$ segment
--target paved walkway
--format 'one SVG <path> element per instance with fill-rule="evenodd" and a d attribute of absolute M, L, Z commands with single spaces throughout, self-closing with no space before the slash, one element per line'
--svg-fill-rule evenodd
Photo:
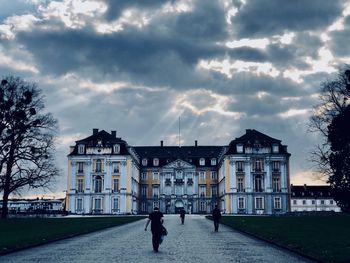
<path fill-rule="evenodd" d="M 217 263 L 232 262 L 273 262 L 277 263 L 288 262 L 312 262 L 289 252 L 275 247 L 237 232 L 228 227 L 220 225 L 219 232 L 214 232 L 212 222 L 199 215 L 186 215 L 185 224 L 181 226 L 179 217 L 175 215 L 165 215 L 165 224 L 168 230 L 168 235 L 161 246 L 159 253 L 153 253 L 152 248 L 150 231 L 143 231 L 147 219 L 125 225 L 56 242 L 6 255 L 0 257 L 0 262 L 43 262 L 47 263 L 62 262 L 96 262 L 100 263 L 107 262 L 135 262 L 139 263 L 146 262 L 203 262 L 208 263 L 213 262 Z"/>

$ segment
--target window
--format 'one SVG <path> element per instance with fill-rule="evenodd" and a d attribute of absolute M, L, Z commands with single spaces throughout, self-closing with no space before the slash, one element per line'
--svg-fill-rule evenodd
<path fill-rule="evenodd" d="M 263 176 L 261 175 L 256 175 L 254 178 L 254 191 L 257 192 L 263 192 L 263 187 L 264 189 L 263 182 Z"/>
<path fill-rule="evenodd" d="M 279 192 L 281 191 L 280 184 L 280 177 L 273 177 L 273 192 Z"/>
<path fill-rule="evenodd" d="M 216 171 L 212 171 L 211 174 L 211 179 L 213 180 L 217 180 L 217 172 Z"/>
<path fill-rule="evenodd" d="M 76 208 L 77 212 L 84 210 L 83 209 L 83 200 L 81 198 L 77 198 L 79 199 L 76 199 Z"/>
<path fill-rule="evenodd" d="M 159 187 L 158 186 L 154 186 L 152 190 L 153 190 L 153 197 L 155 198 L 159 198 Z"/>
<path fill-rule="evenodd" d="M 256 172 L 264 171 L 264 160 L 262 159 L 254 159 L 253 162 L 253 171 Z"/>
<path fill-rule="evenodd" d="M 302 204 L 305 205 L 306 205 L 306 200 L 302 200 Z"/>
<path fill-rule="evenodd" d="M 243 153 L 243 144 L 237 144 L 236 147 L 237 153 Z"/>
<path fill-rule="evenodd" d="M 216 158 L 212 158 L 211 161 L 211 165 L 216 165 Z"/>
<path fill-rule="evenodd" d="M 330 200 L 330 204 L 333 205 L 334 201 L 332 200 Z"/>
<path fill-rule="evenodd" d="M 255 200 L 255 209 L 264 209 L 264 198 L 262 197 L 256 197 Z"/>
<path fill-rule="evenodd" d="M 238 200 L 238 209 L 245 209 L 245 198 L 243 197 L 239 197 Z"/>
<path fill-rule="evenodd" d="M 237 161 L 236 164 L 236 171 L 241 172 L 245 171 L 244 170 L 244 162 L 242 161 Z"/>
<path fill-rule="evenodd" d="M 217 186 L 211 186 L 211 193 L 212 197 L 216 197 L 217 195 Z"/>
<path fill-rule="evenodd" d="M 120 163 L 118 162 L 113 162 L 112 165 L 113 173 L 120 173 Z"/>
<path fill-rule="evenodd" d="M 77 192 L 79 193 L 83 193 L 84 191 L 84 179 L 77 179 Z"/>
<path fill-rule="evenodd" d="M 272 170 L 275 172 L 279 172 L 280 170 L 280 162 L 278 161 L 273 161 L 272 164 Z"/>
<path fill-rule="evenodd" d="M 119 198 L 113 198 L 112 209 L 113 212 L 119 212 Z"/>
<path fill-rule="evenodd" d="M 82 162 L 77 162 L 77 173 L 84 173 L 84 163 Z"/>
<path fill-rule="evenodd" d="M 315 200 L 312 200 L 312 204 L 314 205 L 315 204 Z"/>
<path fill-rule="evenodd" d="M 324 205 L 325 203 L 325 201 L 323 200 L 321 200 L 321 205 Z"/>
<path fill-rule="evenodd" d="M 120 152 L 120 145 L 119 144 L 115 144 L 113 147 L 113 150 L 115 154 L 119 154 Z"/>
<path fill-rule="evenodd" d="M 205 164 L 205 159 L 204 158 L 200 158 L 199 163 L 199 165 L 204 166 Z"/>
<path fill-rule="evenodd" d="M 102 187 L 103 189 L 102 182 L 103 184 L 101 176 L 96 176 L 94 182 L 94 192 L 97 193 L 101 193 L 102 191 Z"/>
<path fill-rule="evenodd" d="M 278 144 L 273 144 L 272 149 L 273 153 L 278 153 L 279 152 L 279 148 Z"/>
<path fill-rule="evenodd" d="M 146 172 L 142 172 L 141 175 L 141 179 L 143 180 L 147 180 L 147 173 Z"/>
<path fill-rule="evenodd" d="M 279 197 L 274 197 L 274 208 L 277 209 L 281 209 L 281 198 Z"/>
<path fill-rule="evenodd" d="M 95 166 L 95 172 L 102 172 L 102 162 L 99 158 L 97 161 L 96 159 Z"/>
<path fill-rule="evenodd" d="M 146 202 L 142 202 L 141 205 L 141 211 L 146 212 L 147 211 L 147 207 L 148 207 Z"/>
<path fill-rule="evenodd" d="M 80 145 L 82 144 L 78 145 L 78 154 L 84 154 L 85 147 L 83 146 L 85 145 Z"/>
<path fill-rule="evenodd" d="M 296 205 L 297 204 L 297 200 L 293 200 L 293 204 Z"/>
<path fill-rule="evenodd" d="M 201 197 L 205 197 L 206 191 L 206 186 L 200 186 L 200 195 Z"/>
<path fill-rule="evenodd" d="M 204 212 L 205 210 L 206 212 L 206 205 L 204 201 L 201 201 L 200 204 L 200 211 Z"/>
<path fill-rule="evenodd" d="M 142 159 L 142 164 L 143 166 L 147 166 L 147 162 L 148 164 L 147 159 Z"/>
<path fill-rule="evenodd" d="M 99 213 L 102 212 L 102 199 L 98 198 L 95 198 L 94 201 L 93 206 L 94 204 L 94 211 L 95 213 Z"/>
<path fill-rule="evenodd" d="M 244 178 L 242 177 L 238 177 L 237 180 L 237 191 L 240 192 L 244 192 Z"/>
<path fill-rule="evenodd" d="M 119 190 L 119 179 L 115 178 L 113 180 L 113 190 L 114 192 L 118 192 Z"/>
<path fill-rule="evenodd" d="M 147 186 L 145 185 L 144 184 L 141 188 L 141 195 L 144 197 L 148 196 L 147 195 Z"/>
<path fill-rule="evenodd" d="M 159 172 L 153 172 L 153 180 L 159 180 Z"/>
<path fill-rule="evenodd" d="M 159 166 L 159 159 L 158 158 L 154 158 L 153 161 L 153 166 Z"/>
<path fill-rule="evenodd" d="M 201 171 L 200 173 L 199 171 L 199 179 L 201 180 L 205 180 L 205 172 Z"/>

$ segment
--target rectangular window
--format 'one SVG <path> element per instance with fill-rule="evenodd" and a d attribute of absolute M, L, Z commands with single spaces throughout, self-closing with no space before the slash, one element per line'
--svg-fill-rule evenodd
<path fill-rule="evenodd" d="M 274 208 L 277 209 L 281 209 L 281 198 L 279 197 L 275 197 L 274 200 Z"/>
<path fill-rule="evenodd" d="M 240 192 L 244 192 L 244 178 L 242 177 L 238 177 L 237 180 L 237 191 Z"/>
<path fill-rule="evenodd" d="M 245 171 L 244 170 L 244 162 L 242 161 L 237 161 L 236 164 L 236 171 L 241 172 Z"/>
<path fill-rule="evenodd" d="M 200 186 L 200 195 L 201 197 L 205 197 L 206 193 L 206 186 Z"/>
<path fill-rule="evenodd" d="M 279 172 L 280 170 L 280 162 L 278 161 L 273 161 L 272 164 L 272 170 L 275 172 Z"/>
<path fill-rule="evenodd" d="M 305 205 L 306 205 L 306 200 L 302 200 L 302 204 Z"/>
<path fill-rule="evenodd" d="M 216 197 L 217 195 L 217 186 L 211 186 L 211 193 L 212 197 Z"/>
<path fill-rule="evenodd" d="M 84 191 L 84 179 L 77 179 L 77 192 L 79 193 L 83 193 Z"/>
<path fill-rule="evenodd" d="M 264 160 L 262 159 L 254 159 L 253 162 L 253 171 L 256 172 L 260 172 L 264 171 Z"/>
<path fill-rule="evenodd" d="M 312 204 L 314 205 L 315 204 L 315 200 L 312 200 Z"/>
<path fill-rule="evenodd" d="M 158 158 L 154 158 L 153 161 L 153 166 L 159 166 L 159 159 Z"/>
<path fill-rule="evenodd" d="M 280 177 L 273 177 L 273 192 L 279 192 L 281 191 L 280 182 Z"/>
<path fill-rule="evenodd" d="M 143 212 L 147 212 L 147 203 L 146 202 L 142 202 L 141 207 L 141 209 Z"/>
<path fill-rule="evenodd" d="M 279 148 L 278 144 L 273 144 L 272 151 L 273 149 L 273 153 L 278 153 L 279 149 Z"/>
<path fill-rule="evenodd" d="M 112 165 L 113 173 L 115 173 L 119 174 L 120 172 L 120 163 L 118 162 L 113 162 Z"/>
<path fill-rule="evenodd" d="M 216 171 L 212 171 L 211 174 L 211 179 L 213 180 L 217 180 L 217 172 Z"/>
<path fill-rule="evenodd" d="M 243 153 L 243 144 L 237 144 L 236 147 L 237 153 Z"/>
<path fill-rule="evenodd" d="M 113 180 L 113 190 L 114 192 L 118 192 L 119 190 L 119 179 L 115 178 Z"/>
<path fill-rule="evenodd" d="M 153 198 L 159 198 L 159 187 L 158 186 L 154 186 L 152 190 L 153 190 Z"/>
<path fill-rule="evenodd" d="M 239 197 L 238 200 L 238 209 L 245 209 L 245 198 L 243 197 Z"/>
<path fill-rule="evenodd" d="M 256 175 L 254 178 L 254 191 L 257 192 L 263 192 L 263 176 L 261 175 Z"/>
<path fill-rule="evenodd" d="M 147 159 L 142 159 L 142 164 L 143 166 L 147 166 L 147 162 L 148 164 Z"/>
<path fill-rule="evenodd" d="M 205 172 L 201 171 L 200 173 L 199 171 L 199 179 L 203 181 L 205 180 Z"/>
<path fill-rule="evenodd" d="M 95 177 L 94 182 L 94 187 L 95 193 L 101 193 L 102 191 L 103 186 L 102 184 L 103 182 L 101 177 L 100 176 L 96 176 L 98 177 Z"/>
<path fill-rule="evenodd" d="M 211 161 L 211 165 L 216 165 L 216 158 L 212 158 Z"/>
<path fill-rule="evenodd" d="M 321 200 L 321 205 L 324 205 L 325 204 L 324 200 Z"/>
<path fill-rule="evenodd" d="M 113 149 L 115 154 L 119 154 L 120 152 L 120 146 L 121 145 L 117 144 L 116 145 L 115 144 L 113 148 L 115 149 Z"/>
<path fill-rule="evenodd" d="M 204 158 L 200 158 L 199 164 L 202 166 L 206 165 L 205 164 L 205 159 Z"/>
<path fill-rule="evenodd" d="M 264 198 L 262 197 L 256 197 L 255 200 L 255 209 L 264 209 Z"/>
<path fill-rule="evenodd" d="M 112 211 L 115 212 L 119 212 L 119 198 L 113 198 L 113 202 Z"/>
<path fill-rule="evenodd" d="M 141 188 L 141 195 L 144 197 L 148 196 L 147 195 L 147 186 L 143 185 Z"/>
<path fill-rule="evenodd" d="M 94 201 L 94 208 L 95 212 L 99 213 L 102 212 L 102 199 L 98 198 L 95 198 Z"/>
<path fill-rule="evenodd" d="M 159 180 L 159 172 L 153 172 L 153 180 Z"/>
<path fill-rule="evenodd" d="M 81 174 L 84 173 L 84 162 L 77 162 L 77 173 Z"/>
<path fill-rule="evenodd" d="M 97 160 L 95 160 L 95 172 L 103 172 L 103 161 L 99 159 Z"/>
<path fill-rule="evenodd" d="M 76 199 L 76 208 L 77 212 L 84 210 L 83 209 L 83 200 L 81 198 L 77 198 L 79 199 Z"/>
<path fill-rule="evenodd" d="M 332 200 L 330 200 L 330 204 L 333 205 L 334 201 Z"/>
<path fill-rule="evenodd" d="M 84 154 L 84 147 L 85 149 L 84 145 L 78 145 L 78 154 Z"/>
<path fill-rule="evenodd" d="M 141 179 L 143 180 L 147 180 L 147 173 L 146 172 L 142 172 L 141 175 Z"/>
<path fill-rule="evenodd" d="M 293 204 L 296 205 L 297 204 L 297 200 L 293 200 Z"/>

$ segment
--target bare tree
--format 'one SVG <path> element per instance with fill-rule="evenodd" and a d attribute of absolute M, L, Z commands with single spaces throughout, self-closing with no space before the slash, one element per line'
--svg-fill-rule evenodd
<path fill-rule="evenodd" d="M 50 113 L 44 113 L 44 107 L 43 96 L 35 84 L 26 82 L 18 77 L 8 76 L 1 81 L 0 92 L 0 188 L 0 192 L 3 192 L 2 218 L 6 218 L 8 211 L 8 198 L 11 193 L 20 191 L 24 186 L 28 186 L 32 188 L 47 187 L 54 177 L 58 175 L 58 170 L 54 163 L 54 141 L 57 129 L 57 122 Z"/>

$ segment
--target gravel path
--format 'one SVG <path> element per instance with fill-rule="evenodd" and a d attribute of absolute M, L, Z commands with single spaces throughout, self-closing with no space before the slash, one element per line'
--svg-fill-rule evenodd
<path fill-rule="evenodd" d="M 215 232 L 212 222 L 199 215 L 186 215 L 185 224 L 181 225 L 179 216 L 166 214 L 164 223 L 169 233 L 161 246 L 158 253 L 152 252 L 151 231 L 143 231 L 147 219 L 125 225 L 52 243 L 2 256 L 0 256 L 0 262 L 43 262 L 47 263 L 58 262 L 124 262 L 204 262 L 208 263 L 213 262 L 217 263 L 232 262 L 280 262 L 311 262 L 309 260 L 237 232 L 226 226 L 220 225 L 219 232 Z"/>

